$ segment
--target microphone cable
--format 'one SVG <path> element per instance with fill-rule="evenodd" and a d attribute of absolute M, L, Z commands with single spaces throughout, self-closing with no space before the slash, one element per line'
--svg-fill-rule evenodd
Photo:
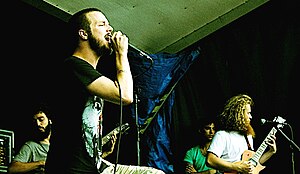
<path fill-rule="evenodd" d="M 121 127 L 123 123 L 122 122 L 123 114 L 122 110 L 123 111 L 122 97 L 122 93 L 120 84 L 117 78 L 116 80 L 118 85 L 120 97 L 119 96 L 120 100 L 120 117 L 119 130 L 121 130 Z M 114 171 L 113 173 L 115 174 L 116 172 L 117 165 L 118 163 L 119 153 L 120 145 L 121 141 L 122 131 L 119 131 L 119 134 L 117 146 L 117 151 L 116 158 L 115 162 Z"/>

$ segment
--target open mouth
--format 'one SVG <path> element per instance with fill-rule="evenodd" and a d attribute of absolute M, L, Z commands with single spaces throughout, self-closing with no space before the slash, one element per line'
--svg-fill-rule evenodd
<path fill-rule="evenodd" d="M 110 32 L 109 34 L 107 34 L 105 35 L 105 39 L 110 43 L 111 43 L 112 35 Z"/>
<path fill-rule="evenodd" d="M 41 132 L 45 132 L 45 129 L 41 128 L 37 129 Z"/>

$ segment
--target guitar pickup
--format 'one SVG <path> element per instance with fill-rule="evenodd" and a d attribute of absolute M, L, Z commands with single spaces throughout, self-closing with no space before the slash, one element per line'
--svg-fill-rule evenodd
<path fill-rule="evenodd" d="M 257 162 L 251 158 L 249 160 L 253 165 L 254 166 L 256 167 L 258 162 Z"/>

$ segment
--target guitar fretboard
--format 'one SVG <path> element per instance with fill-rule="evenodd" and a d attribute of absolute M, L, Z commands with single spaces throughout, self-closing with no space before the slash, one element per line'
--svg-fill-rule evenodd
<path fill-rule="evenodd" d="M 277 131 L 278 130 L 274 127 L 273 127 L 264 140 L 255 153 L 252 157 L 251 160 L 253 160 L 257 163 L 258 163 L 260 158 L 264 152 L 267 147 L 268 146 L 265 142 L 269 136 L 274 135 L 275 135 L 275 134 Z"/>
<path fill-rule="evenodd" d="M 112 135 L 116 133 L 117 134 L 121 132 L 123 132 L 127 130 L 128 128 L 129 130 L 129 125 L 130 124 L 126 123 L 122 125 L 121 124 L 121 129 L 120 131 L 120 127 L 115 128 L 115 129 L 110 132 L 105 136 L 102 138 L 102 145 L 106 144 L 110 139 Z"/>

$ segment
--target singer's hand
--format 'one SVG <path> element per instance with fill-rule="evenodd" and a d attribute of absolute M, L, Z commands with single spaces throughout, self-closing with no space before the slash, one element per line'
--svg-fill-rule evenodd
<path fill-rule="evenodd" d="M 125 54 L 127 55 L 128 49 L 128 40 L 127 36 L 120 31 L 116 31 L 118 32 L 114 32 L 112 38 L 113 44 L 113 48 L 116 54 L 122 55 Z"/>

